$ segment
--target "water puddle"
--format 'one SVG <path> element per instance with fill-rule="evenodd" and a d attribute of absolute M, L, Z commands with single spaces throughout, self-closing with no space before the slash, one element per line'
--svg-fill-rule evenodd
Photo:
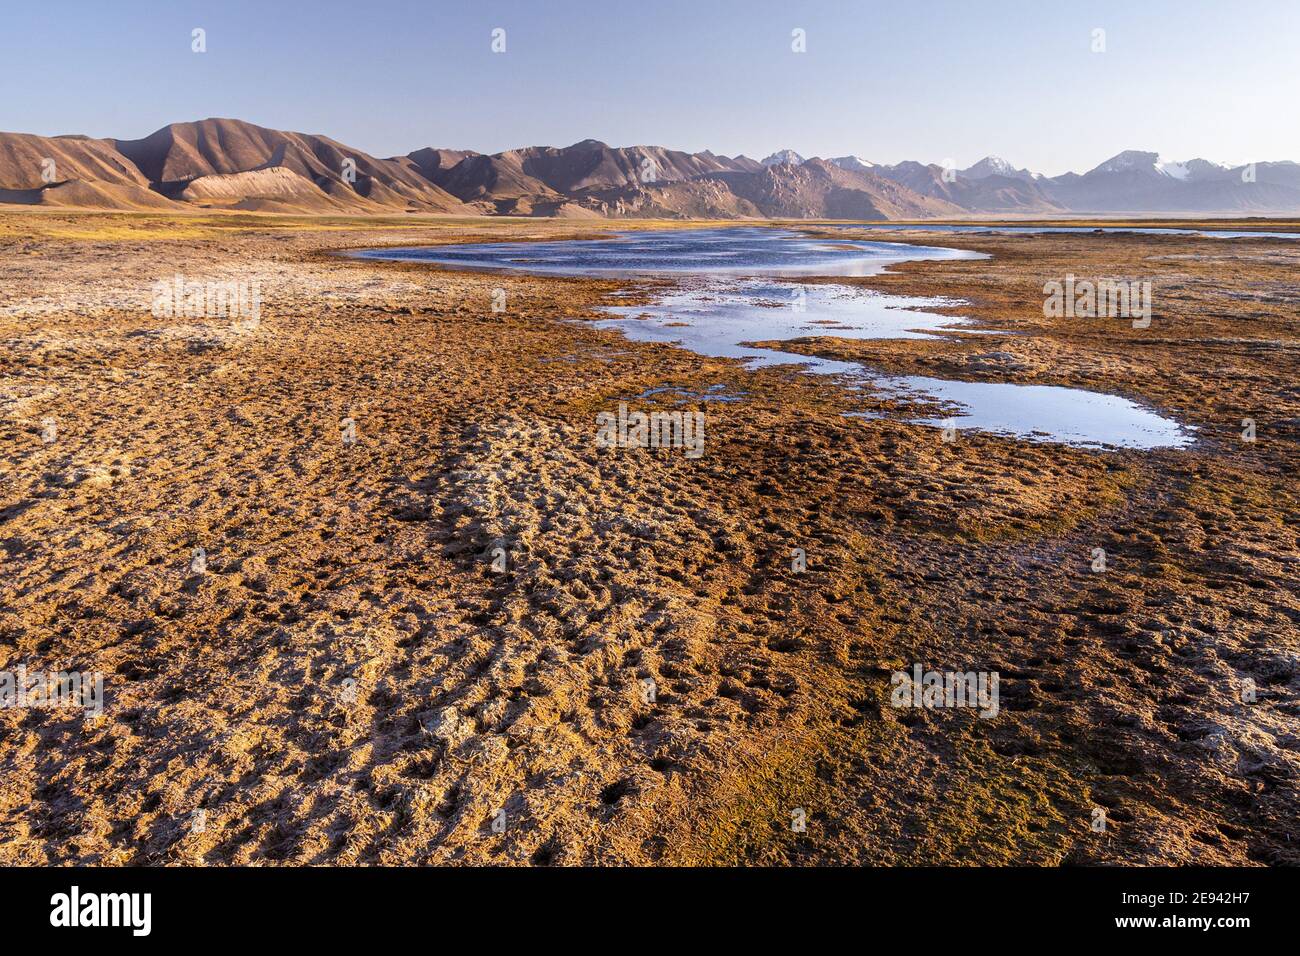
<path fill-rule="evenodd" d="M 708 356 L 741 359 L 751 368 L 790 364 L 810 373 L 839 375 L 943 411 L 938 417 L 924 413 L 909 420 L 919 424 L 980 430 L 1027 439 L 1090 448 L 1158 448 L 1187 446 L 1195 440 L 1194 431 L 1125 398 L 1064 387 L 879 375 L 859 364 L 751 346 L 744 343 L 824 336 L 855 339 L 930 338 L 953 333 L 1000 334 L 966 327 L 968 319 L 926 310 L 963 304 L 950 299 L 893 296 L 841 285 L 807 285 L 776 278 L 803 275 L 851 276 L 876 274 L 891 263 L 919 259 L 983 258 L 977 253 L 895 243 L 814 239 L 782 228 L 733 228 L 624 233 L 608 239 L 473 244 L 357 252 L 359 257 L 428 262 L 463 269 L 517 270 L 564 275 L 603 276 L 682 275 L 675 288 L 655 293 L 650 304 L 606 307 L 613 318 L 597 322 L 598 327 L 616 328 L 632 340 L 671 343 Z M 989 227 L 933 226 L 932 231 L 975 231 Z M 699 393 L 696 399 L 730 401 L 737 397 Z M 689 391 L 669 386 L 670 390 L 691 398 Z M 1065 231 L 1094 231 L 1090 228 L 1067 227 Z M 846 412 L 850 416 L 872 417 L 870 413 Z"/>
<path fill-rule="evenodd" d="M 734 391 L 725 383 L 710 385 L 702 391 L 674 385 L 668 385 L 650 388 L 635 396 L 633 400 L 643 400 L 657 396 L 662 400 L 670 399 L 677 404 L 704 402 L 720 402 L 727 403 L 743 401 L 749 393 Z"/>
<path fill-rule="evenodd" d="M 872 385 L 892 394 L 932 398 L 952 408 L 952 413 L 910 420 L 940 428 L 971 429 L 1087 448 L 1121 447 L 1142 449 L 1186 447 L 1195 437 L 1182 426 L 1122 397 L 1056 386 L 961 381 L 909 376 L 905 377 L 872 377 Z M 857 417 L 860 413 L 848 412 L 846 416 Z"/>

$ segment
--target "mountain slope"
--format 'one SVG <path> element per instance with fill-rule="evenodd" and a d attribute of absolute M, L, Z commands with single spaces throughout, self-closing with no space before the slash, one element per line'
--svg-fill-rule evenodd
<path fill-rule="evenodd" d="M 248 177 L 226 182 L 220 191 L 225 201 L 261 198 L 287 199 L 311 212 L 318 205 L 331 205 L 330 198 L 347 207 L 375 205 L 426 212 L 463 212 L 462 204 L 405 162 L 379 159 L 323 136 L 280 131 L 229 119 L 209 119 L 196 122 L 171 124 L 140 140 L 114 140 L 115 147 L 164 195 L 179 196 L 199 177 L 226 176 L 280 167 L 317 186 L 319 195 L 293 188 L 288 195 L 279 188 L 289 181 L 279 177 Z M 237 197 L 230 193 L 231 188 L 259 189 L 272 183 L 272 197 L 253 191 Z"/>
<path fill-rule="evenodd" d="M 961 171 L 960 176 L 968 180 L 977 180 L 995 176 L 1011 179 L 1033 182 L 1034 176 L 1028 169 L 1017 169 L 1006 160 L 996 156 L 986 156 L 975 164 Z"/>
<path fill-rule="evenodd" d="M 403 157 L 396 157 L 393 161 L 431 182 L 437 183 L 438 179 L 466 157 L 480 155 L 473 151 L 456 150 L 427 147 L 412 152 Z"/>
<path fill-rule="evenodd" d="M 581 208 L 600 215 L 696 218 L 830 215 L 825 208 L 858 209 L 864 217 L 883 218 L 879 208 L 904 208 L 920 197 L 904 197 L 892 186 L 847 180 L 838 184 L 842 191 L 832 201 L 828 187 L 808 187 L 815 177 L 792 164 L 764 166 L 745 157 L 730 158 L 707 152 L 693 154 L 654 146 L 615 148 L 595 140 L 586 140 L 567 147 L 532 147 L 485 156 L 468 156 L 450 169 L 433 171 L 434 181 L 460 200 L 490 213 L 534 215 L 575 214 Z M 855 190 L 868 194 L 874 189 L 883 193 L 880 206 L 853 194 Z"/>
<path fill-rule="evenodd" d="M 111 140 L 100 140 L 77 136 L 45 137 L 19 133 L 0 133 L 0 188 L 15 189 L 39 189 L 50 184 L 41 177 L 44 169 L 52 169 L 53 181 L 92 180 L 113 183 L 128 183 L 148 189 L 149 181 L 134 164 L 117 150 Z M 52 168 L 46 161 L 53 160 Z"/>
<path fill-rule="evenodd" d="M 861 172 L 874 171 L 878 165 L 858 156 L 851 155 L 841 157 L 831 158 L 829 162 L 843 169 L 854 172 Z"/>
<path fill-rule="evenodd" d="M 180 208 L 151 190 L 149 181 L 133 163 L 117 151 L 111 141 L 78 136 L 45 137 L 18 133 L 0 133 L 0 203 L 127 210 Z"/>
<path fill-rule="evenodd" d="M 876 167 L 873 171 L 880 176 L 901 184 L 923 196 L 939 199 L 958 207 L 965 213 L 975 212 L 1057 214 L 1067 210 L 1032 179 L 1024 179 L 990 171 L 994 166 L 990 163 L 979 169 L 975 178 L 969 178 L 960 173 L 945 175 L 943 167 L 907 161 L 891 166 Z"/>
<path fill-rule="evenodd" d="M 566 148 L 530 148 L 516 151 L 526 172 L 540 180 L 556 192 L 571 193 L 595 187 L 686 180 L 715 172 L 741 169 L 732 160 L 709 153 L 695 154 L 653 146 L 614 148 L 595 140 L 587 140 Z"/>
<path fill-rule="evenodd" d="M 720 173 L 708 178 L 726 183 L 736 196 L 754 206 L 765 216 L 777 218 L 893 219 L 961 215 L 961 209 L 942 199 L 926 197 L 868 171 L 854 172 L 820 159 L 813 159 L 796 166 L 788 163 L 776 164 L 754 173 Z"/>

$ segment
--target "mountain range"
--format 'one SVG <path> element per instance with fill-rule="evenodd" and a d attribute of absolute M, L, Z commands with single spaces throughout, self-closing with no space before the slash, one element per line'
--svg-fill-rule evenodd
<path fill-rule="evenodd" d="M 1300 214 L 1300 163 L 1285 161 L 1231 167 L 1200 159 L 1168 163 L 1155 152 L 1125 151 L 1085 173 L 1046 177 L 992 156 L 962 170 L 909 161 L 883 166 L 857 156 L 806 159 L 787 148 L 760 160 L 650 146 L 612 147 L 592 139 L 561 148 L 532 146 L 493 154 L 428 147 L 397 157 L 379 158 L 321 135 L 280 131 L 229 118 L 171 124 L 140 140 L 0 133 L 0 204 L 128 210 L 220 209 L 262 212 L 362 214 L 418 213 L 582 217 L 913 219 L 1019 215 L 1050 216 L 1091 213 L 1234 214 Z"/>

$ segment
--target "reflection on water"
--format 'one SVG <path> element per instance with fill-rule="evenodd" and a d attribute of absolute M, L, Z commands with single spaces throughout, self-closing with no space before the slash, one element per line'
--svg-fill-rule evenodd
<path fill-rule="evenodd" d="M 1130 400 L 1115 396 L 1064 387 L 990 382 L 955 381 L 914 376 L 872 378 L 874 386 L 896 393 L 918 393 L 958 406 L 953 415 L 915 419 L 920 423 L 941 427 L 950 425 L 960 429 L 974 429 L 1081 447 L 1102 448 L 1107 446 L 1137 448 L 1184 447 L 1192 443 L 1195 436 L 1178 423 L 1162 417 Z"/>
<path fill-rule="evenodd" d="M 985 258 L 979 253 L 896 243 L 816 239 L 787 230 L 764 227 L 737 227 L 732 228 L 619 233 L 608 239 L 493 243 L 369 250 L 352 253 L 356 257 L 426 262 L 466 269 L 512 269 L 540 273 L 572 275 L 642 275 L 662 273 L 757 275 L 794 275 L 807 274 L 841 276 L 871 275 L 893 262 L 922 259 Z"/>
<path fill-rule="evenodd" d="M 786 364 L 804 364 L 808 370 L 824 373 L 858 372 L 857 364 L 747 346 L 741 343 L 819 336 L 859 339 L 904 338 L 933 338 L 936 331 L 967 324 L 965 319 L 918 310 L 960 303 L 953 300 L 883 295 L 836 285 L 810 285 L 761 279 L 713 279 L 689 284 L 661 295 L 647 306 L 612 306 L 606 310 L 621 317 L 597 323 L 600 327 L 616 328 L 636 340 L 675 343 L 704 355 L 745 359 L 749 368 Z"/>

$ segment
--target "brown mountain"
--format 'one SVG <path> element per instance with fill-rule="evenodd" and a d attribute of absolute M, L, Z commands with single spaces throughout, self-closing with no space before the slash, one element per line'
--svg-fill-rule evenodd
<path fill-rule="evenodd" d="M 462 202 L 475 205 L 484 212 L 513 213 L 520 205 L 529 206 L 536 202 L 546 203 L 560 201 L 563 197 L 540 180 L 527 174 L 517 150 L 493 155 L 476 155 L 468 156 L 449 169 L 436 174 L 434 180 L 442 188 Z"/>
<path fill-rule="evenodd" d="M 725 206 L 725 196 L 731 196 L 737 215 L 763 216 L 772 219 L 924 219 L 935 216 L 960 216 L 964 210 L 941 199 L 929 198 L 870 172 L 845 169 L 823 160 L 810 160 L 803 164 L 783 163 L 762 167 L 752 172 L 721 172 L 698 178 L 688 184 L 694 193 L 712 183 L 720 188 L 718 208 Z M 682 187 L 673 182 L 658 189 L 669 195 L 681 195 Z M 717 215 L 701 211 L 690 215 Z"/>
<path fill-rule="evenodd" d="M 423 163 L 433 181 L 464 202 L 489 213 L 553 215 L 558 207 L 573 215 L 574 206 L 600 212 L 603 203 L 616 202 L 615 195 L 626 194 L 634 205 L 645 206 L 644 198 L 632 198 L 639 192 L 655 192 L 654 185 L 664 183 L 681 184 L 716 172 L 749 170 L 762 167 L 742 156 L 734 160 L 708 152 L 696 154 L 650 146 L 615 148 L 595 140 L 586 140 L 567 147 L 530 147 L 489 155 L 470 154 L 451 168 Z M 673 200 L 668 207 L 690 208 L 692 203 Z M 416 152 L 407 157 L 416 160 Z"/>
<path fill-rule="evenodd" d="M 847 170 L 818 158 L 798 164 L 782 163 L 768 166 L 757 172 L 720 175 L 739 196 L 750 201 L 768 216 L 782 218 L 903 219 L 962 215 L 964 210 L 942 198 L 928 197 L 870 171 Z"/>
<path fill-rule="evenodd" d="M 437 178 L 467 157 L 480 155 L 473 151 L 457 150 L 428 147 L 411 152 L 404 157 L 397 158 L 396 161 L 412 168 L 427 180 L 436 182 Z"/>
<path fill-rule="evenodd" d="M 174 208 L 174 204 L 150 190 L 150 183 L 134 164 L 119 153 L 111 141 L 78 136 L 45 137 L 18 133 L 0 133 L 0 202 L 17 204 L 130 209 Z"/>
<path fill-rule="evenodd" d="M 590 209 L 600 216 L 619 218 L 716 219 L 757 219 L 768 218 L 763 210 L 752 202 L 738 195 L 731 184 L 713 176 L 694 180 L 615 186 L 587 190 L 578 198 L 582 208 Z"/>
<path fill-rule="evenodd" d="M 474 213 L 431 181 L 410 158 L 379 159 L 323 136 L 277 131 L 236 120 L 212 119 L 171 125 L 139 140 L 99 140 L 73 136 L 46 137 L 0 132 L 0 202 L 120 209 L 179 209 L 196 207 L 285 212 L 393 213 L 398 211 L 468 214 Z M 52 182 L 42 179 L 42 169 L 53 169 Z"/>
<path fill-rule="evenodd" d="M 679 218 L 849 218 L 872 219 L 909 218 L 964 214 L 963 208 L 940 199 L 921 196 L 870 171 L 849 171 L 820 160 L 766 166 L 745 157 L 733 159 L 708 152 L 695 154 L 655 147 L 614 148 L 590 139 L 565 148 L 538 147 L 467 157 L 448 170 L 436 170 L 434 180 L 455 197 L 488 213 L 523 215 L 597 215 Z"/>
<path fill-rule="evenodd" d="M 253 209 L 264 202 L 301 211 L 354 210 L 358 211 L 467 212 L 462 205 L 408 163 L 394 159 L 379 159 L 323 136 L 274 130 L 235 120 L 209 119 L 191 123 L 172 124 L 143 139 L 113 141 L 120 153 L 129 159 L 159 193 L 188 201 Z M 276 168 L 285 172 L 272 176 L 242 175 Z"/>
<path fill-rule="evenodd" d="M 210 208 L 276 212 L 364 214 L 397 212 L 584 217 L 619 216 L 887 219 L 961 215 L 972 207 L 969 200 L 927 182 L 889 179 L 876 168 L 852 169 L 817 160 L 799 163 L 685 152 L 656 146 L 613 147 L 592 139 L 564 147 L 528 147 L 490 155 L 458 150 L 429 148 L 383 160 L 324 136 L 275 130 L 236 120 L 210 119 L 168 125 L 143 139 L 121 140 L 0 134 L 0 202 L 127 209 Z M 1018 207 L 1015 199 L 989 187 L 1002 181 L 995 175 L 974 188 L 998 209 Z M 41 179 L 45 160 L 54 160 L 51 182 Z"/>
<path fill-rule="evenodd" d="M 709 153 L 694 154 L 652 146 L 613 148 L 595 140 L 586 140 L 566 148 L 536 147 L 516 151 L 525 172 L 557 192 L 573 193 L 592 188 L 687 180 L 711 173 L 743 169 L 732 160 Z"/>
<path fill-rule="evenodd" d="M 138 140 L 0 133 L 0 204 L 135 210 L 220 209 L 296 213 L 378 214 L 411 213 L 591 217 L 915 219 L 980 215 L 1055 215 L 1071 212 L 1293 212 L 1300 209 L 1300 165 L 1287 161 L 1232 168 L 1196 159 L 1178 163 L 1162 162 L 1156 153 L 1125 151 L 1087 173 L 1045 178 L 992 156 L 948 176 L 940 166 L 909 162 L 883 167 L 849 157 L 805 160 L 789 149 L 762 160 L 648 146 L 614 147 L 593 139 L 563 147 L 526 147 L 493 154 L 429 147 L 398 157 L 381 159 L 322 135 L 281 131 L 227 118 L 172 124 Z"/>

